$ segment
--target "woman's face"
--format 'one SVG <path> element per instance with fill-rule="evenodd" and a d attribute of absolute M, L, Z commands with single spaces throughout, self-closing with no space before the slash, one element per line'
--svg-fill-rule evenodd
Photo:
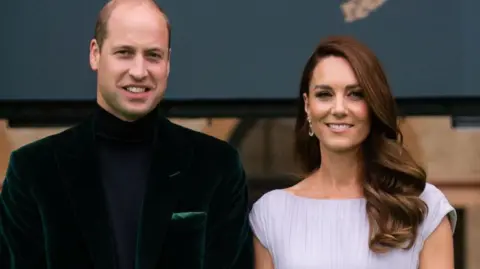
<path fill-rule="evenodd" d="M 320 60 L 313 72 L 309 87 L 309 94 L 304 94 L 305 108 L 307 115 L 311 120 L 313 132 L 320 142 L 321 150 L 337 152 L 342 152 L 356 150 L 366 138 L 370 132 L 371 124 L 368 105 L 364 99 L 364 91 L 359 87 L 357 79 L 349 63 L 344 58 L 333 56 L 329 56 Z"/>

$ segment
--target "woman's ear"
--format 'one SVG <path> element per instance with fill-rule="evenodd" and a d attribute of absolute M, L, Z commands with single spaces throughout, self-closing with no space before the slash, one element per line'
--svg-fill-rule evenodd
<path fill-rule="evenodd" d="M 305 112 L 309 118 L 310 115 L 310 111 L 309 106 L 308 94 L 307 93 L 303 93 L 304 107 Z"/>

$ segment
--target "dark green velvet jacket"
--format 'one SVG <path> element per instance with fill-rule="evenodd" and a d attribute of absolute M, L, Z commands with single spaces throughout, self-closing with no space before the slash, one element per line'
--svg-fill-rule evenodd
<path fill-rule="evenodd" d="M 246 269 L 253 268 L 251 232 L 248 223 L 248 206 L 247 189 L 244 172 L 237 151 L 225 142 L 174 124 L 164 118 L 159 118 L 156 138 L 153 147 L 156 152 L 144 199 L 138 232 L 135 269 L 218 269 Z M 84 123 L 60 133 L 40 140 L 20 148 L 12 153 L 0 200 L 0 269 L 33 269 L 42 268 L 55 269 L 88 268 L 108 269 L 117 267 L 111 225 L 96 160 L 93 119 L 88 119 Z"/>

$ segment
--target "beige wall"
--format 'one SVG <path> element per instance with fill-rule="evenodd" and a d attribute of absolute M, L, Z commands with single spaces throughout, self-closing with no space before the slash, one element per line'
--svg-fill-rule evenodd
<path fill-rule="evenodd" d="M 7 135 L 8 130 L 7 130 L 5 121 L 0 121 L 0 180 L 3 180 L 5 173 L 8 161 L 9 155 L 12 149 L 11 146 L 10 140 Z"/>
<path fill-rule="evenodd" d="M 455 130 L 451 128 L 450 118 L 446 117 L 410 117 L 402 122 L 402 131 L 405 136 L 405 145 L 416 159 L 423 164 L 426 169 L 428 176 L 428 180 L 438 186 L 444 191 L 451 202 L 457 205 L 480 205 L 480 130 Z"/>

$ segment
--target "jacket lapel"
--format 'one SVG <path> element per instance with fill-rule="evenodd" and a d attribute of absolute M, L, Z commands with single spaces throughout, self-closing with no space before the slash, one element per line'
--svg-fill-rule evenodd
<path fill-rule="evenodd" d="M 188 137 L 184 136 L 184 130 L 178 131 L 177 128 L 183 128 L 173 124 L 163 117 L 160 121 L 154 145 L 153 157 L 150 177 L 147 183 L 147 190 L 145 195 L 139 229 L 137 247 L 137 256 L 136 269 L 153 269 L 158 262 L 164 240 L 172 214 L 178 201 L 181 196 L 181 191 L 185 186 L 187 175 L 190 165 L 193 153 L 193 148 Z"/>
<path fill-rule="evenodd" d="M 99 172 L 95 144 L 93 126 L 93 120 L 89 119 L 80 125 L 66 132 L 59 143 L 55 148 L 58 149 L 57 155 L 60 175 L 64 183 L 72 204 L 76 220 L 79 225 L 88 248 L 95 268 L 115 268 L 115 253 L 112 233 L 108 214 L 103 186 Z"/>

